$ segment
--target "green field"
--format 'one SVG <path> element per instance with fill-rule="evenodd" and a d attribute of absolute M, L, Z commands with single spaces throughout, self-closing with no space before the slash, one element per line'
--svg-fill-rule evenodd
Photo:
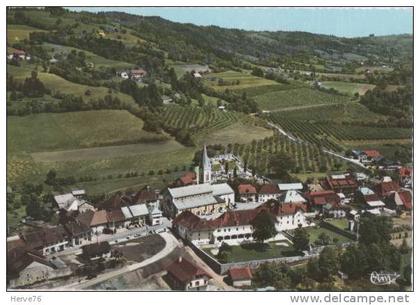
<path fill-rule="evenodd" d="M 158 135 L 142 130 L 143 125 L 143 121 L 128 112 L 124 110 L 100 110 L 96 111 L 74 112 L 51 114 L 38 114 L 21 117 L 11 116 L 8 117 L 8 150 L 11 152 L 28 152 L 28 153 L 102 146 L 146 142 L 159 138 Z"/>
<path fill-rule="evenodd" d="M 249 73 L 232 71 L 225 71 L 227 72 L 215 73 L 210 73 L 205 76 L 205 83 L 215 89 L 219 91 L 223 91 L 226 89 L 237 91 L 235 90 L 242 90 L 247 88 L 278 84 L 274 81 L 254 76 Z M 218 85 L 218 79 L 222 79 L 227 85 Z M 239 81 L 239 84 L 231 84 L 232 82 L 236 82 Z M 212 80 L 213 77 L 216 80 Z"/>
<path fill-rule="evenodd" d="M 91 100 L 97 98 L 102 98 L 109 94 L 109 88 L 98 86 L 100 87 L 96 87 L 73 83 L 61 77 L 54 74 L 42 72 L 38 72 L 38 78 L 42 81 L 46 88 L 50 89 L 52 91 L 58 91 L 65 94 L 73 94 L 77 96 L 81 96 L 85 99 Z M 13 66 L 11 65 L 7 65 L 8 72 L 17 80 L 23 81 L 25 78 L 30 77 L 32 69 Z M 123 103 L 131 107 L 137 107 L 132 97 L 126 94 L 119 92 L 113 92 L 112 95 L 119 98 Z M 91 93 L 87 99 L 85 92 L 89 89 Z"/>
<path fill-rule="evenodd" d="M 298 89 L 283 90 L 271 92 L 253 97 L 257 103 L 262 110 L 281 110 L 282 108 L 286 108 L 300 106 L 323 104 L 327 104 L 346 103 L 349 101 L 348 97 L 326 93 L 314 89 L 308 88 L 296 88 Z"/>
<path fill-rule="evenodd" d="M 322 81 L 322 86 L 326 88 L 332 88 L 344 94 L 346 94 L 352 96 L 356 94 L 357 92 L 359 95 L 363 95 L 369 90 L 373 90 L 376 86 L 371 84 L 367 84 L 338 81 L 324 81 L 323 83 Z"/>
<path fill-rule="evenodd" d="M 12 24 L 7 26 L 7 39 L 8 43 L 15 43 L 20 42 L 26 39 L 29 39 L 29 34 L 32 32 L 39 32 L 44 30 L 25 25 Z"/>

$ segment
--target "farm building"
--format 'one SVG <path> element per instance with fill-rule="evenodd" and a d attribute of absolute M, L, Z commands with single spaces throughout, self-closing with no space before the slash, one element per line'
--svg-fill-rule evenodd
<path fill-rule="evenodd" d="M 211 278 L 205 271 L 198 266 L 189 261 L 181 256 L 175 261 L 167 267 L 167 273 L 166 280 L 171 288 L 175 290 L 196 291 L 204 291 L 207 289 L 208 283 Z"/>
<path fill-rule="evenodd" d="M 280 191 L 277 185 L 275 184 L 263 184 L 260 188 L 258 192 L 258 202 L 262 203 L 272 199 L 277 200 L 280 195 Z"/>
<path fill-rule="evenodd" d="M 231 284 L 235 287 L 247 287 L 251 286 L 252 282 L 252 273 L 249 267 L 244 267 L 242 268 L 233 268 L 229 269 L 228 274 Z"/>

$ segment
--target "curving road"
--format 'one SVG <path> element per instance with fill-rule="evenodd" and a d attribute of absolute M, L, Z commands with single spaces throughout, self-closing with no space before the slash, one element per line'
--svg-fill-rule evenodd
<path fill-rule="evenodd" d="M 165 245 L 164 249 L 155 255 L 141 262 L 126 266 L 117 270 L 101 274 L 100 274 L 95 278 L 88 280 L 84 280 L 80 282 L 73 283 L 65 286 L 58 287 L 54 290 L 68 291 L 69 290 L 85 290 L 92 286 L 102 282 L 121 275 L 125 273 L 133 271 L 146 266 L 155 262 L 165 257 L 171 253 L 175 248 L 180 246 L 178 241 L 171 233 L 164 232 L 159 235 L 165 240 Z"/>

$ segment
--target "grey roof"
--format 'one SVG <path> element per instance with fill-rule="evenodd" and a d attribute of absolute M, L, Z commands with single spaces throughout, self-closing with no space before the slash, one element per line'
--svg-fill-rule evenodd
<path fill-rule="evenodd" d="M 205 183 L 207 184 L 198 184 L 180 187 L 174 188 L 168 188 L 168 190 L 172 198 L 179 198 L 192 196 L 209 193 L 210 194 L 212 193 L 212 189 L 210 185 L 211 184 Z"/>
<path fill-rule="evenodd" d="M 288 191 L 284 193 L 280 196 L 279 201 L 283 203 L 301 203 L 306 202 L 306 200 L 298 191 L 292 190 L 288 190 Z"/>
<path fill-rule="evenodd" d="M 179 199 L 174 199 L 173 202 L 178 211 L 186 209 L 194 208 L 218 203 L 218 202 L 215 197 L 210 194 L 203 194 L 205 195 L 190 197 L 186 197 Z"/>
<path fill-rule="evenodd" d="M 361 194 L 365 196 L 367 195 L 371 195 L 375 194 L 372 190 L 367 187 L 360 187 L 359 190 Z"/>
<path fill-rule="evenodd" d="M 145 216 L 149 214 L 148 208 L 147 208 L 146 204 L 137 204 L 130 206 L 122 207 L 121 210 L 124 215 L 125 219 L 129 219 L 133 217 Z"/>
<path fill-rule="evenodd" d="M 234 192 L 232 188 L 226 183 L 223 183 L 219 184 L 212 184 L 211 187 L 214 196 L 217 196 L 230 194 L 234 194 Z"/>
<path fill-rule="evenodd" d="M 303 184 L 301 183 L 283 183 L 278 185 L 280 191 L 295 190 L 302 190 L 303 188 Z"/>

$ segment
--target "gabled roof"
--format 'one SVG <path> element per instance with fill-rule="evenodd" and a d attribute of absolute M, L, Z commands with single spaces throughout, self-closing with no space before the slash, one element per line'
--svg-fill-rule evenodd
<path fill-rule="evenodd" d="M 168 191 L 170 195 L 174 198 L 178 198 L 183 197 L 192 196 L 201 194 L 212 193 L 212 188 L 211 190 L 210 184 L 206 183 L 205 184 L 201 184 L 185 186 L 173 188 L 168 188 Z"/>
<path fill-rule="evenodd" d="M 244 267 L 242 268 L 233 268 L 229 269 L 228 274 L 229 272 L 229 277 L 230 277 L 232 281 L 250 280 L 252 279 L 252 275 L 251 271 L 249 267 Z"/>
<path fill-rule="evenodd" d="M 194 172 L 189 171 L 189 172 L 184 173 L 178 180 L 181 184 L 185 186 L 188 185 L 196 183 L 196 173 Z"/>
<path fill-rule="evenodd" d="M 295 190 L 289 190 L 279 196 L 279 202 L 286 203 L 303 203 L 307 201 L 301 194 L 301 193 Z"/>
<path fill-rule="evenodd" d="M 241 194 L 257 194 L 256 189 L 253 185 L 249 184 L 239 184 L 238 187 L 238 193 Z"/>
<path fill-rule="evenodd" d="M 211 278 L 205 271 L 198 266 L 182 257 L 177 260 L 167 267 L 167 272 L 177 279 L 180 282 L 186 284 L 195 279 L 205 276 Z"/>
<path fill-rule="evenodd" d="M 155 192 L 151 190 L 145 189 L 136 193 L 136 194 L 133 198 L 133 203 L 145 203 L 155 201 L 158 199 L 156 192 Z"/>
<path fill-rule="evenodd" d="M 230 185 L 226 183 L 222 183 L 218 184 L 213 184 L 211 185 L 211 189 L 213 193 L 213 196 L 218 196 L 230 194 L 234 194 L 234 192 Z"/>
<path fill-rule="evenodd" d="M 107 214 L 107 219 L 109 223 L 118 222 L 123 222 L 125 219 L 125 217 L 121 209 L 113 209 L 115 210 L 108 211 Z"/>
<path fill-rule="evenodd" d="M 92 218 L 91 218 L 89 226 L 91 227 L 94 226 L 103 225 L 107 223 L 108 221 L 107 215 L 107 211 L 105 210 L 99 210 L 94 212 L 93 213 Z"/>
<path fill-rule="evenodd" d="M 372 158 L 376 158 L 381 156 L 380 152 L 376 150 L 364 150 L 363 152 L 367 157 Z"/>
<path fill-rule="evenodd" d="M 282 183 L 277 185 L 280 191 L 295 190 L 302 190 L 303 188 L 303 184 L 301 183 Z"/>
<path fill-rule="evenodd" d="M 263 184 L 260 188 L 258 193 L 261 194 L 279 194 L 280 192 L 278 185 L 274 184 Z"/>
<path fill-rule="evenodd" d="M 310 200 L 311 204 L 316 206 L 323 205 L 329 203 L 335 205 L 340 203 L 340 197 L 333 191 L 331 190 L 329 191 L 311 192 L 307 195 Z"/>
<path fill-rule="evenodd" d="M 376 185 L 375 188 L 376 193 L 381 196 L 387 196 L 389 193 L 398 191 L 400 189 L 399 184 L 393 181 L 388 181 L 390 182 L 382 182 Z"/>

